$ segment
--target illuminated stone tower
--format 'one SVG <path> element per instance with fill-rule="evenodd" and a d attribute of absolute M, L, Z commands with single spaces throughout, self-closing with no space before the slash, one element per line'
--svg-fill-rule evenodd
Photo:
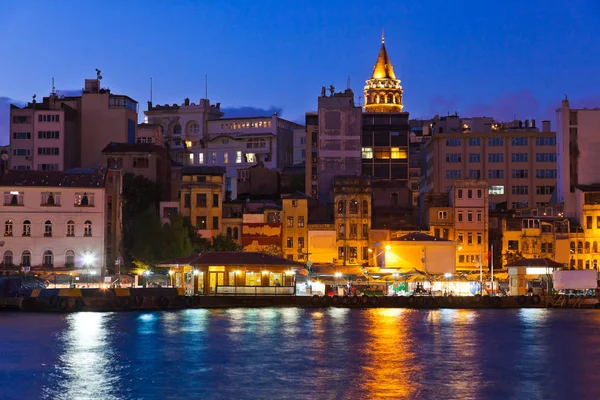
<path fill-rule="evenodd" d="M 382 31 L 382 45 L 373 72 L 371 79 L 367 80 L 364 89 L 364 96 L 365 102 L 364 106 L 365 112 L 402 112 L 403 108 L 402 100 L 403 90 L 399 79 L 396 78 L 393 68 L 388 56 L 384 42 L 384 35 Z"/>

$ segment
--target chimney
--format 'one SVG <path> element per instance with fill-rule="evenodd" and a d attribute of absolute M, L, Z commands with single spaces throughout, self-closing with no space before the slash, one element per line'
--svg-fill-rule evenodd
<path fill-rule="evenodd" d="M 189 106 L 190 104 L 190 100 L 189 98 L 185 98 L 184 100 L 184 104 L 185 106 Z"/>
<path fill-rule="evenodd" d="M 152 102 L 150 101 L 147 102 L 147 108 L 148 106 L 147 110 L 150 111 L 152 108 Z"/>
<path fill-rule="evenodd" d="M 548 120 L 544 120 L 546 121 L 542 121 L 542 132 L 551 132 L 551 122 Z"/>
<path fill-rule="evenodd" d="M 536 127 L 536 123 L 535 119 L 532 119 L 531 122 L 531 127 L 535 129 Z"/>
<path fill-rule="evenodd" d="M 529 120 L 525 120 L 525 128 L 529 128 Z"/>

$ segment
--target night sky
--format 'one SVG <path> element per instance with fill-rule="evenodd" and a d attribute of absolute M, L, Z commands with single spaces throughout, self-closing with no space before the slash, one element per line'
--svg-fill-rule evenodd
<path fill-rule="evenodd" d="M 600 1 L 571 0 L 567 1 L 324 1 L 114 1 L 0 1 L 0 144 L 8 143 L 8 103 L 29 101 L 34 93 L 40 98 L 49 94 L 53 76 L 59 92 L 81 89 L 84 79 L 95 77 L 95 68 L 102 69 L 103 86 L 138 100 L 142 112 L 149 98 L 151 76 L 154 82 L 154 104 L 181 103 L 186 96 L 194 102 L 205 95 L 204 75 L 208 74 L 208 94 L 212 102 L 220 102 L 229 115 L 267 115 L 277 110 L 286 119 L 302 122 L 305 111 L 315 111 L 321 86 L 334 85 L 338 91 L 346 88 L 348 76 L 358 102 L 366 79 L 370 77 L 380 46 L 381 30 L 385 28 L 386 45 L 397 76 L 403 81 L 405 109 L 415 118 L 458 112 L 460 116 L 492 116 L 500 120 L 521 119 L 551 119 L 554 128 L 554 112 L 566 92 L 575 106 L 600 107 Z"/>

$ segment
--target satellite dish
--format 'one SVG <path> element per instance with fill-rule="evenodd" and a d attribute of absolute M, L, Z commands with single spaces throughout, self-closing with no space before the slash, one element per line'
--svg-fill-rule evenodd
<path fill-rule="evenodd" d="M 9 158 L 8 154 L 5 153 L 1 155 L 1 159 L 4 161 L 7 161 Z"/>

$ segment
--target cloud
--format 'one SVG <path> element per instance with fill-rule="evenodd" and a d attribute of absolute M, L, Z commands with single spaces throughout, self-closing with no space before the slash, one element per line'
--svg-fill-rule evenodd
<path fill-rule="evenodd" d="M 272 106 L 268 108 L 261 108 L 249 106 L 242 106 L 240 107 L 231 107 L 221 108 L 221 111 L 225 113 L 224 117 L 227 118 L 255 117 L 258 116 L 270 116 L 276 112 L 281 118 L 283 114 L 283 109 L 278 107 Z"/>
<path fill-rule="evenodd" d="M 505 93 L 486 104 L 482 103 L 472 106 L 466 108 L 461 114 L 467 117 L 476 117 L 485 116 L 492 117 L 498 121 L 511 121 L 515 119 L 523 120 L 540 115 L 540 107 L 539 103 L 534 96 L 528 89 L 515 92 L 509 92 Z"/>
<path fill-rule="evenodd" d="M 9 136 L 10 124 L 10 105 L 14 104 L 22 106 L 25 103 L 6 97 L 0 96 L 0 145 L 8 144 L 10 135 Z"/>

